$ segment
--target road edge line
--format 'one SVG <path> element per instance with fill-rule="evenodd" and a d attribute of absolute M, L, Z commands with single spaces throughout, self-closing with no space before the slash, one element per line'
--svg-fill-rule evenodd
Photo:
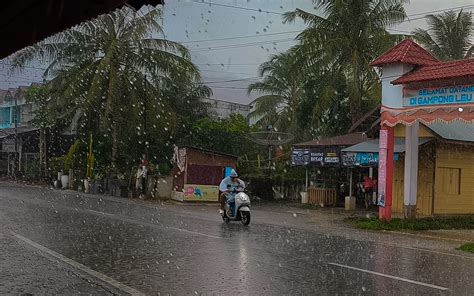
<path fill-rule="evenodd" d="M 366 273 L 384 277 L 392 279 L 409 283 L 427 287 L 444 291 L 449 290 L 449 288 L 444 287 L 427 283 L 417 281 L 404 278 L 373 271 L 368 270 L 351 266 L 332 262 L 328 262 L 328 265 L 336 266 L 339 267 L 353 270 Z"/>
<path fill-rule="evenodd" d="M 33 241 L 19 234 L 12 232 L 12 235 L 18 239 L 43 252 L 71 266 L 76 269 L 80 270 L 88 275 L 98 279 L 107 284 L 121 291 L 134 296 L 142 296 L 147 295 L 112 278 L 104 274 L 94 270 L 61 254 L 56 252 Z"/>

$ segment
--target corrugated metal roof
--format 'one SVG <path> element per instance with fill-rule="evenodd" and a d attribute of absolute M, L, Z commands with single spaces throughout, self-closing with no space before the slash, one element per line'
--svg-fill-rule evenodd
<path fill-rule="evenodd" d="M 432 122 L 424 125 L 442 138 L 446 140 L 457 141 L 474 142 L 474 123 L 467 123 L 459 120 L 455 120 L 447 123 L 445 122 Z"/>
<path fill-rule="evenodd" d="M 341 151 L 348 152 L 356 152 L 375 153 L 379 152 L 379 140 L 377 139 L 372 139 L 374 140 L 369 140 L 352 146 L 341 150 Z M 399 137 L 395 138 L 394 152 L 397 153 L 401 153 L 405 151 L 405 138 L 397 138 Z M 431 140 L 431 138 L 420 138 L 419 141 L 419 145 L 423 145 Z"/>

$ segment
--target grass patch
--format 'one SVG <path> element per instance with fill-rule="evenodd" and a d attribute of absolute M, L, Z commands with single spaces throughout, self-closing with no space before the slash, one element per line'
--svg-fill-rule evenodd
<path fill-rule="evenodd" d="M 389 222 L 375 218 L 349 218 L 347 221 L 354 224 L 357 228 L 375 230 L 435 230 L 466 229 L 474 229 L 474 216 L 463 216 L 461 217 L 444 217 L 426 218 L 413 220 L 399 219 L 393 219 Z"/>
<path fill-rule="evenodd" d="M 474 243 L 467 243 L 458 248 L 456 249 L 468 252 L 474 253 Z"/>

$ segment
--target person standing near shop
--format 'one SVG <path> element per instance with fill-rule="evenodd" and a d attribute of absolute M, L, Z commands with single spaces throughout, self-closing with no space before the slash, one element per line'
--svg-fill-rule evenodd
<path fill-rule="evenodd" d="M 375 186 L 375 182 L 373 179 L 366 175 L 364 178 L 363 184 L 364 190 L 365 208 L 368 209 L 371 204 L 371 202 Z"/>
<path fill-rule="evenodd" d="M 144 199 L 146 192 L 146 181 L 148 170 L 147 165 L 148 167 L 148 161 L 145 154 L 144 154 L 141 162 L 138 168 L 136 176 L 136 189 L 140 199 Z"/>

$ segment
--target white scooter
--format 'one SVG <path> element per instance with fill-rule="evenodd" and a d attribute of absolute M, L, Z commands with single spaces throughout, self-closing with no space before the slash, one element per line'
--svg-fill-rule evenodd
<path fill-rule="evenodd" d="M 222 214 L 223 221 L 227 223 L 231 221 L 240 221 L 244 225 L 249 225 L 251 217 L 250 212 L 250 198 L 245 192 L 241 191 L 234 190 L 234 191 L 230 193 L 225 204 L 224 211 Z"/>

